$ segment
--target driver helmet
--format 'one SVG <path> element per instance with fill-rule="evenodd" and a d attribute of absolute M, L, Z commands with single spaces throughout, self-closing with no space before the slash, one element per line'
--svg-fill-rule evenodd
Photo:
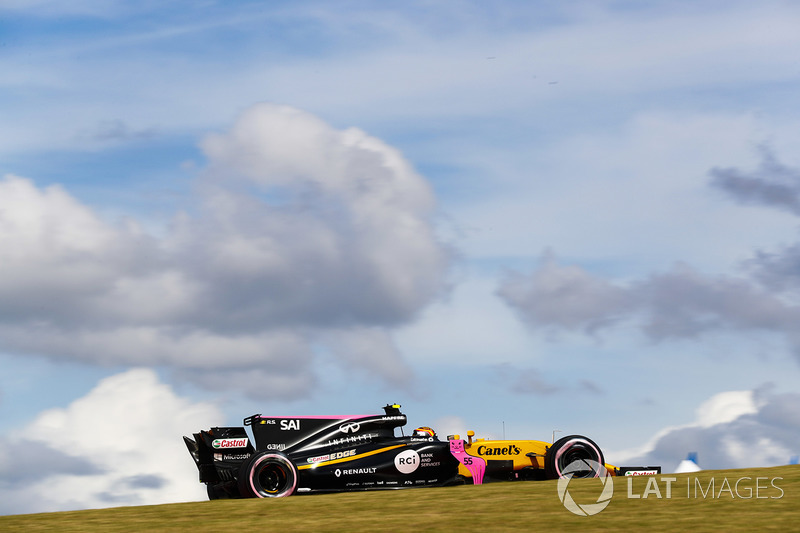
<path fill-rule="evenodd" d="M 416 438 L 436 438 L 436 433 L 432 428 L 425 426 L 419 427 L 415 429 L 412 436 Z"/>

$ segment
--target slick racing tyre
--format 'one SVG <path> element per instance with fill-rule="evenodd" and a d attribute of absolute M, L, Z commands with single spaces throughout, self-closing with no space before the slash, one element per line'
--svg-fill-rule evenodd
<path fill-rule="evenodd" d="M 243 497 L 272 498 L 290 496 L 296 489 L 298 477 L 297 469 L 290 459 L 283 454 L 274 452 L 265 451 L 256 454 L 241 465 L 238 478 L 238 485 L 240 493 Z"/>
<path fill-rule="evenodd" d="M 584 466 L 577 470 L 571 469 L 574 478 L 598 477 L 600 474 L 596 465 L 604 466 L 604 457 L 599 447 L 589 438 L 578 435 L 570 435 L 557 440 L 547 451 L 545 455 L 545 472 L 547 479 L 558 479 L 563 477 L 563 471 L 572 463 L 577 461 Z"/>

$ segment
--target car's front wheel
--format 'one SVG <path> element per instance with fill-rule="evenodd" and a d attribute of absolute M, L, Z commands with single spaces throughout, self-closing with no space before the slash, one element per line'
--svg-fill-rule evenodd
<path fill-rule="evenodd" d="M 256 454 L 242 464 L 239 471 L 238 482 L 240 494 L 244 497 L 272 498 L 289 496 L 296 490 L 298 476 L 297 469 L 290 459 L 281 453 L 264 451 Z"/>
<path fill-rule="evenodd" d="M 548 479 L 557 479 L 564 476 L 564 471 L 569 467 L 569 472 L 576 478 L 596 477 L 600 476 L 600 468 L 604 466 L 604 457 L 599 447 L 589 438 L 579 435 L 572 435 L 561 438 L 549 447 L 545 455 L 545 474 Z"/>

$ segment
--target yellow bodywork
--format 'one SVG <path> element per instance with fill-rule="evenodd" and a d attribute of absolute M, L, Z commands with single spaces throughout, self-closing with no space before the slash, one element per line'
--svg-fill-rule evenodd
<path fill-rule="evenodd" d="M 474 439 L 474 431 L 468 431 L 468 438 L 464 443 L 464 450 L 469 455 L 482 458 L 487 461 L 499 460 L 508 461 L 513 461 L 513 471 L 517 472 L 525 468 L 544 469 L 546 452 L 552 444 L 544 441 L 530 440 L 498 440 Z M 466 477 L 472 477 L 471 473 L 463 464 L 459 464 L 458 473 Z M 609 464 L 604 464 L 610 475 L 616 475 L 616 467 Z M 459 439 L 459 434 L 453 437 Z"/>

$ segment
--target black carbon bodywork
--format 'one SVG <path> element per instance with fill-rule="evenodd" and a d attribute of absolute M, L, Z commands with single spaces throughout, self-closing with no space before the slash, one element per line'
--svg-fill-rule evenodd
<path fill-rule="evenodd" d="M 439 486 L 466 482 L 458 474 L 459 461 L 450 452 L 449 443 L 434 436 L 419 437 L 396 435 L 396 430 L 406 424 L 406 416 L 401 413 L 398 406 L 386 405 L 384 414 L 342 417 L 270 417 L 254 415 L 244 419 L 244 425 L 251 427 L 255 443 L 254 447 L 244 427 L 217 427 L 194 434 L 194 438 L 183 438 L 199 470 L 199 480 L 207 485 L 210 499 L 263 496 L 281 496 L 293 493 L 404 488 L 422 486 Z M 254 473 L 261 461 L 285 458 L 291 461 L 292 471 L 261 474 Z"/>

